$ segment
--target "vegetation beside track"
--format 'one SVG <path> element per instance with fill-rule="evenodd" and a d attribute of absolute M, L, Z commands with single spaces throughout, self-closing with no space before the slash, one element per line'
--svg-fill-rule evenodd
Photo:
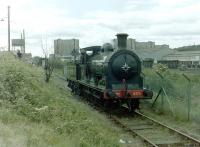
<path fill-rule="evenodd" d="M 173 111 L 175 117 L 183 120 L 187 120 L 188 118 L 188 107 L 190 107 L 190 120 L 194 120 L 195 121 L 200 122 L 200 116 L 199 118 L 200 108 L 200 90 L 199 92 L 200 86 L 200 74 L 196 71 L 186 71 L 174 70 L 168 69 L 163 66 L 157 66 L 156 68 L 150 69 L 143 69 L 144 74 L 145 78 L 145 85 L 148 85 L 154 92 L 154 99 L 162 86 L 164 88 L 167 95 L 167 98 L 164 94 L 164 98 L 163 105 L 161 103 L 162 95 L 160 95 L 160 96 L 155 104 L 156 109 L 165 113 L 166 114 L 170 114 L 171 116 Z M 190 82 L 185 78 L 189 78 Z M 188 100 L 190 97 L 190 103 Z"/>
<path fill-rule="evenodd" d="M 64 91 L 63 89 L 59 88 L 57 79 L 52 77 L 49 83 L 45 83 L 42 69 L 25 63 L 9 54 L 2 54 L 0 57 L 0 127 L 0 144 L 3 146 L 15 146 L 25 147 L 29 146 L 33 147 L 60 146 L 66 147 L 67 146 L 71 147 L 76 146 L 98 146 L 107 147 L 120 146 L 123 144 L 119 144 L 119 140 L 124 138 L 124 136 L 119 128 L 112 127 L 112 123 L 106 120 L 103 116 L 96 112 L 86 104 L 73 99 L 69 91 Z"/>
<path fill-rule="evenodd" d="M 145 68 L 143 71 L 145 78 L 145 85 L 148 85 L 154 92 L 154 99 L 150 101 L 143 101 L 142 104 L 141 111 L 145 114 L 156 119 L 157 120 L 176 129 L 186 133 L 196 138 L 200 139 L 200 126 L 199 128 L 200 117 L 200 73 L 198 70 L 190 71 L 183 71 L 176 69 L 170 69 L 164 68 L 162 66 L 151 69 Z M 168 98 L 165 96 L 163 96 L 164 100 L 162 106 L 162 95 L 158 98 L 152 110 L 152 104 L 156 97 L 161 86 L 165 88 Z M 189 82 L 184 78 L 183 73 L 190 79 L 191 83 L 191 88 L 190 95 L 191 93 L 190 116 L 190 121 L 188 121 L 188 91 L 190 87 Z M 156 72 L 157 71 L 163 76 L 162 80 Z M 172 104 L 170 109 L 169 102 Z M 175 114 L 172 114 L 172 110 L 173 112 Z"/>

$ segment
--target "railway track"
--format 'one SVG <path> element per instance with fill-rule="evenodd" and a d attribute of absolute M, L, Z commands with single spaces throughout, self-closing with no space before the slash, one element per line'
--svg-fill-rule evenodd
<path fill-rule="evenodd" d="M 127 113 L 123 114 L 115 113 L 111 113 L 103 111 L 99 106 L 95 106 L 94 103 L 91 106 L 95 109 L 101 113 L 103 113 L 109 117 L 114 123 L 118 125 L 124 129 L 124 131 L 131 133 L 134 137 L 139 137 L 147 146 L 160 147 L 200 147 L 200 140 L 198 140 L 188 135 L 170 127 L 151 118 L 137 111 L 133 114 L 135 115 L 129 115 L 131 114 L 126 115 Z M 62 80 L 66 80 L 64 78 L 60 76 L 55 76 Z"/>
<path fill-rule="evenodd" d="M 126 131 L 130 133 L 134 136 L 138 136 L 147 146 L 160 147 L 200 147 L 200 140 L 198 140 L 190 136 L 170 127 L 155 120 L 139 112 L 135 112 L 135 113 L 134 117 L 133 115 L 126 117 L 119 116 L 115 115 L 110 115 L 110 119 L 118 125 L 120 126 Z"/>

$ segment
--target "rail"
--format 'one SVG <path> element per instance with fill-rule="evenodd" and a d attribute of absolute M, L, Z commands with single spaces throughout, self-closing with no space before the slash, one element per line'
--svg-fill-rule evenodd
<path fill-rule="evenodd" d="M 140 117 L 130 117 L 129 119 L 129 123 L 123 121 L 124 118 L 122 116 L 122 118 L 115 115 L 110 115 L 110 117 L 116 124 L 120 126 L 126 131 L 132 134 L 137 136 L 149 146 L 157 147 L 162 146 L 186 146 L 199 147 L 200 145 L 200 140 L 199 140 L 188 135 L 175 129 L 164 124 L 137 111 L 136 110 L 135 114 Z M 135 120 L 139 118 L 140 119 L 141 119 L 140 123 L 134 125 L 134 123 L 132 124 L 131 122 L 138 122 Z M 149 125 L 144 127 L 144 125 L 147 125 L 147 124 Z M 147 122 L 151 122 L 152 123 L 147 123 Z M 164 140 L 162 139 L 164 136 Z M 162 138 L 161 139 L 161 140 L 158 139 Z M 164 134 L 166 135 L 161 135 Z M 136 129 L 135 127 L 136 125 Z"/>

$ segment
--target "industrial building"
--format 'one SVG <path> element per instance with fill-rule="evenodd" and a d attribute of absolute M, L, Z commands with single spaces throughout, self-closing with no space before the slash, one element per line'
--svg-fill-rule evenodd
<path fill-rule="evenodd" d="M 186 62 L 190 63 L 192 65 L 200 65 L 200 45 L 194 45 L 192 46 L 188 46 L 182 47 L 175 49 L 174 49 L 173 53 L 171 53 L 162 57 L 163 60 L 177 60 L 184 64 Z"/>
<path fill-rule="evenodd" d="M 54 53 L 55 57 L 70 58 L 72 58 L 72 54 L 75 52 L 78 52 L 79 50 L 79 40 L 77 39 L 64 39 L 66 40 L 60 39 L 56 39 L 58 40 L 54 40 Z"/>
<path fill-rule="evenodd" d="M 170 46 L 166 44 L 160 45 L 156 45 L 155 42 L 150 41 L 146 42 L 139 42 L 134 39 L 130 38 L 128 38 L 127 43 L 127 47 L 128 49 L 132 49 L 138 54 L 141 59 L 152 58 L 156 60 L 160 60 L 162 57 L 167 55 L 173 52 L 173 50 L 168 47 Z M 117 40 L 115 39 L 113 39 L 113 44 L 114 48 L 117 48 Z"/>
<path fill-rule="evenodd" d="M 127 48 L 130 49 L 131 49 L 135 50 L 136 48 L 136 40 L 131 38 L 128 38 L 127 41 Z M 118 43 L 117 39 L 113 39 L 112 42 L 113 40 L 113 46 L 116 50 L 118 47 Z"/>
<path fill-rule="evenodd" d="M 150 41 L 146 42 L 139 42 L 134 39 L 130 38 L 128 38 L 127 41 L 127 48 L 130 49 L 135 49 L 133 50 L 138 49 L 169 49 L 169 45 L 165 44 L 161 45 L 156 45 L 155 42 Z M 113 39 L 114 48 L 117 48 L 117 39 Z"/>

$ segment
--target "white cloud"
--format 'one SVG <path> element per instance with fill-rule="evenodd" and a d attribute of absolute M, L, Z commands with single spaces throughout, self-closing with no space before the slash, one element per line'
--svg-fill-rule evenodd
<path fill-rule="evenodd" d="M 16 37 L 20 35 L 20 31 L 24 28 L 26 30 L 27 42 L 27 47 L 34 55 L 42 53 L 39 41 L 42 35 L 47 34 L 51 47 L 52 45 L 52 40 L 56 38 L 79 38 L 81 47 L 84 47 L 88 45 L 101 45 L 102 43 L 115 37 L 114 35 L 119 32 L 126 32 L 132 37 L 138 40 L 143 41 L 151 40 L 160 43 L 170 44 L 170 46 L 174 47 L 196 43 L 196 44 L 200 43 L 198 39 L 200 36 L 200 2 L 197 0 L 139 0 L 129 0 L 125 1 L 121 0 L 111 0 L 107 1 L 105 0 L 94 2 L 90 0 L 82 1 L 74 1 L 72 5 L 70 0 L 67 1 L 63 0 L 58 1 L 50 0 L 44 2 L 37 0 L 22 0 L 18 1 L 11 0 L 7 1 L 0 1 L 0 16 L 6 16 L 7 12 L 6 8 L 9 3 L 11 4 L 11 20 L 13 21 L 11 24 L 11 36 Z M 7 26 L 6 22 L 0 22 L 0 27 L 1 31 L 0 38 L 1 39 L 0 46 L 5 46 L 7 42 L 6 36 L 7 34 Z"/>

